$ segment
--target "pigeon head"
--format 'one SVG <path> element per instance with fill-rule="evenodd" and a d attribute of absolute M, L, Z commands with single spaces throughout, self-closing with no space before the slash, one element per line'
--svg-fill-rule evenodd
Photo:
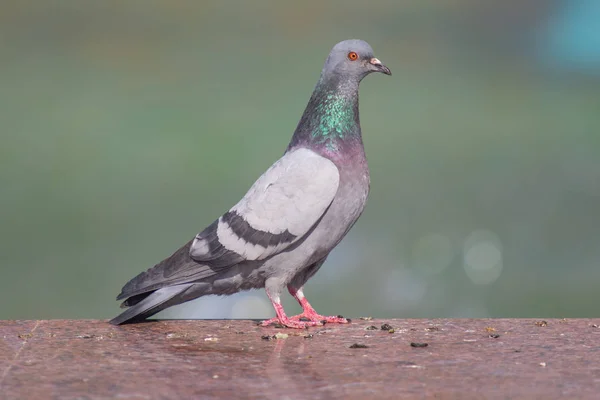
<path fill-rule="evenodd" d="M 342 80 L 354 80 L 360 82 L 364 77 L 373 72 L 380 72 L 391 76 L 391 71 L 376 58 L 370 45 L 365 41 L 353 39 L 355 40 L 345 40 L 335 45 L 332 49 L 327 59 L 323 68 L 322 75 L 322 79 L 335 78 L 342 78 Z"/>
<path fill-rule="evenodd" d="M 304 146 L 312 149 L 328 157 L 342 157 L 347 154 L 355 154 L 363 150 L 359 117 L 358 96 L 359 84 L 363 78 L 373 72 L 380 72 L 391 76 L 391 71 L 376 58 L 370 45 L 363 40 L 346 40 L 335 45 L 326 60 L 319 79 L 288 147 L 288 151 L 297 147 Z"/>

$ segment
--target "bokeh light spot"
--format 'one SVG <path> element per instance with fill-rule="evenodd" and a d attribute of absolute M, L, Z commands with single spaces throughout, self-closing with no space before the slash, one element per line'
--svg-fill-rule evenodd
<path fill-rule="evenodd" d="M 471 233 L 465 241 L 463 252 L 464 262 L 463 266 L 467 275 L 473 283 L 482 285 L 491 284 L 499 277 L 503 269 L 502 248 L 500 240 L 496 234 L 490 231 L 484 230 L 476 230 Z"/>

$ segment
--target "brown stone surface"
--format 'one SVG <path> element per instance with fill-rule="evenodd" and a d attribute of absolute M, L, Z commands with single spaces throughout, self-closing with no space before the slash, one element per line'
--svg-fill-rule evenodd
<path fill-rule="evenodd" d="M 239 398 L 250 399 L 313 399 L 484 398 L 579 398 L 600 399 L 600 329 L 594 325 L 600 321 L 577 319 L 539 321 L 527 319 L 470 320 L 439 319 L 435 320 L 357 320 L 349 325 L 331 325 L 306 331 L 258 327 L 252 321 L 234 320 L 162 321 L 115 327 L 98 320 L 0 321 L 0 398 L 5 399 L 102 399 L 106 398 L 151 399 Z M 265 340 L 261 336 L 288 333 L 287 338 Z M 384 322 L 395 328 L 392 332 L 379 329 Z M 413 347 L 410 343 L 427 343 L 427 347 Z M 352 344 L 366 345 L 368 348 L 351 348 Z M 366 330 L 372 324 L 378 330 Z"/>

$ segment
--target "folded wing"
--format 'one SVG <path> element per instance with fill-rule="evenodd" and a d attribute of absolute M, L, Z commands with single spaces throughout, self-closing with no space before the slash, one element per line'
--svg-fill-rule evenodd
<path fill-rule="evenodd" d="M 190 256 L 195 261 L 221 267 L 244 260 L 262 260 L 283 250 L 303 237 L 322 216 L 333 200 L 339 186 L 339 171 L 333 162 L 307 149 L 299 149 L 285 155 L 260 177 L 246 194 L 243 199 L 207 228 L 196 236 L 190 248 Z"/>
<path fill-rule="evenodd" d="M 148 270 L 135 277 L 124 286 L 117 299 L 129 298 L 123 306 L 131 306 L 144 299 L 147 293 L 167 286 L 183 284 L 209 278 L 243 261 L 263 260 L 284 250 L 304 237 L 323 215 L 335 197 L 339 183 L 339 172 L 334 163 L 308 149 L 298 149 L 283 156 L 258 179 L 241 201 L 172 255 Z"/>

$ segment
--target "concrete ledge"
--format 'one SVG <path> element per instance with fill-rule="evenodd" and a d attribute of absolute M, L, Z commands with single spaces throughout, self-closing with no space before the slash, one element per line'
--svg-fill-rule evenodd
<path fill-rule="evenodd" d="M 600 329 L 593 320 L 577 319 L 555 320 L 501 319 L 365 320 L 356 319 L 349 325 L 330 325 L 305 331 L 257 327 L 253 321 L 237 320 L 162 321 L 115 327 L 105 321 L 79 320 L 0 321 L 0 397 L 8 399 L 89 399 L 112 398 L 142 399 L 179 398 L 313 399 L 484 398 L 600 398 Z M 383 323 L 389 324 L 393 330 L 380 330 Z"/>

